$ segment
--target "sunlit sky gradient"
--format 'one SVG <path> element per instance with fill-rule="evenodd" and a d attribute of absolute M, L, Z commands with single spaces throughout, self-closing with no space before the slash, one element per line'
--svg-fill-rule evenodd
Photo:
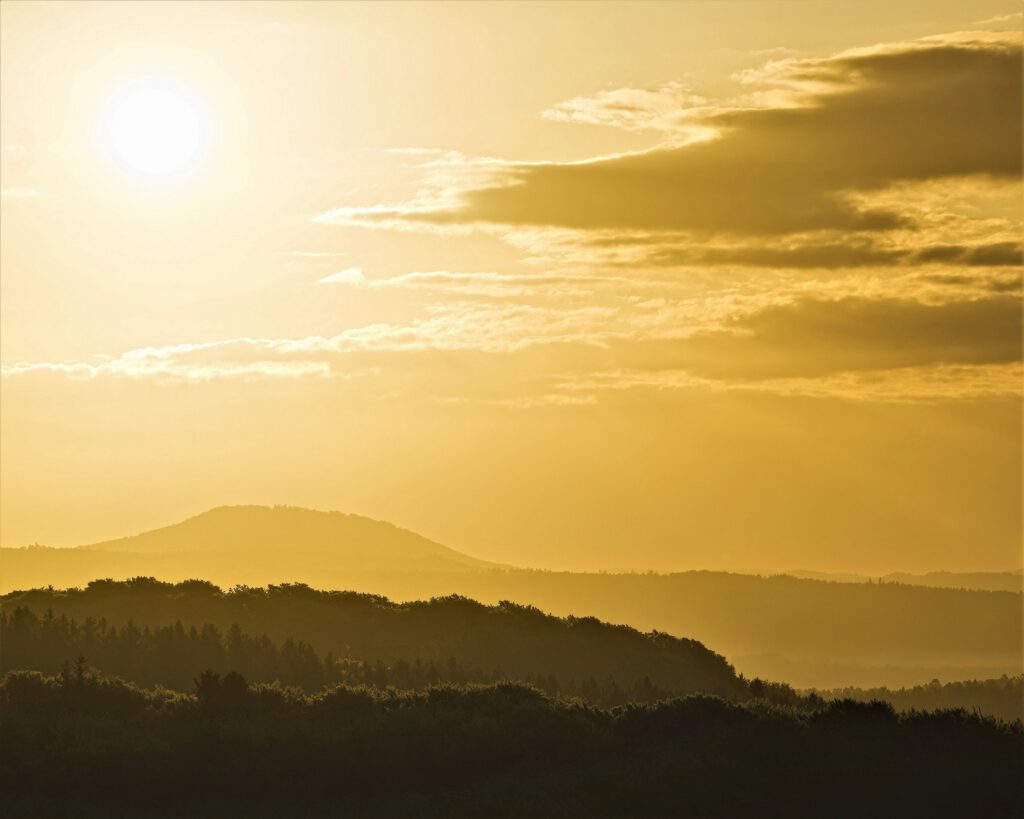
<path fill-rule="evenodd" d="M 0 11 L 2 423 L 0 490 L 2 545 L 76 545 L 163 525 L 222 503 L 283 503 L 354 512 L 391 521 L 488 560 L 553 568 L 804 568 L 863 572 L 1003 569 L 1021 566 L 1021 14 L 1018 2 L 701 2 L 670 4 L 59 4 L 4 2 Z M 134 140 L 148 126 L 133 117 L 153 104 L 176 134 L 156 156 Z"/>

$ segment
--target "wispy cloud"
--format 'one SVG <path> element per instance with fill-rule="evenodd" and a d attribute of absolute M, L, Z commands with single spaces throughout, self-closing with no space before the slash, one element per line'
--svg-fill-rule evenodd
<path fill-rule="evenodd" d="M 700 126 L 701 113 L 706 110 L 709 101 L 680 83 L 670 82 L 656 88 L 621 88 L 601 91 L 592 96 L 579 96 L 557 104 L 544 111 L 542 117 L 554 121 L 615 127 L 631 131 L 652 131 L 676 134 L 688 133 L 692 136 L 710 135 L 711 131 Z"/>
<path fill-rule="evenodd" d="M 1020 27 L 1024 22 L 1024 12 L 1016 12 L 1002 15 L 998 15 L 976 21 L 972 24 L 981 27 L 994 26 L 1013 26 Z"/>
<path fill-rule="evenodd" d="M 408 389 L 421 399 L 479 401 L 519 408 L 592 404 L 610 389 L 688 389 L 879 400 L 951 400 L 1020 394 L 1021 331 L 1019 299 L 1008 295 L 931 304 L 881 295 L 827 299 L 795 296 L 780 304 L 780 294 L 767 291 L 760 297 L 678 300 L 659 298 L 573 306 L 456 300 L 426 305 L 424 316 L 407 324 L 380 323 L 347 329 L 335 335 L 298 338 L 242 338 L 137 349 L 90 361 L 20 362 L 2 369 L 6 378 L 50 373 L 85 380 L 107 377 L 193 382 L 279 378 L 357 381 L 389 394 Z"/>
<path fill-rule="evenodd" d="M 319 284 L 332 283 L 372 289 L 401 289 L 450 293 L 463 296 L 498 297 L 504 298 L 533 296 L 572 295 L 581 296 L 593 293 L 595 288 L 629 288 L 635 290 L 645 286 L 626 276 L 577 273 L 536 273 L 514 274 L 494 272 L 463 272 L 442 270 L 430 271 L 416 271 L 383 278 L 367 278 L 359 268 L 351 268 L 320 279 Z"/>
<path fill-rule="evenodd" d="M 664 392 L 690 391 L 694 390 L 724 393 L 755 394 L 881 403 L 912 403 L 1013 398 L 1021 396 L 1024 370 L 1019 363 L 977 366 L 939 365 L 890 369 L 842 372 L 818 378 L 794 377 L 739 380 L 719 379 L 697 376 L 685 371 L 664 371 L 624 370 L 583 373 L 558 385 L 560 390 L 573 394 L 597 397 L 605 393 L 638 390 Z"/>
<path fill-rule="evenodd" d="M 973 249 L 1008 241 L 995 235 L 967 236 L 986 226 L 986 218 L 965 215 L 956 200 L 935 202 L 925 211 L 886 193 L 968 177 L 992 190 L 1021 178 L 1021 51 L 1018 36 L 996 32 L 969 32 L 845 51 L 825 58 L 782 58 L 738 75 L 751 93 L 728 100 L 705 100 L 678 82 L 649 89 L 618 88 L 560 103 L 543 114 L 554 120 L 597 124 L 676 135 L 679 139 L 643 152 L 575 162 L 522 163 L 486 159 L 471 163 L 455 155 L 433 160 L 430 178 L 416 198 L 400 204 L 335 209 L 319 216 L 322 222 L 412 230 L 471 231 L 485 229 L 513 238 L 520 231 L 558 231 L 579 236 L 640 234 L 686 237 L 674 254 L 681 264 L 752 264 L 756 266 L 833 267 L 940 262 L 928 252 L 943 221 L 946 244 L 965 248 L 957 263 L 971 263 Z M 767 241 L 797 246 L 788 254 L 736 246 Z M 850 233 L 871 239 L 850 250 L 837 246 L 833 237 Z M 950 241 L 950 226 L 965 229 Z M 447 176 L 433 174 L 443 166 Z"/>
<path fill-rule="evenodd" d="M 338 284 L 361 285 L 366 284 L 366 279 L 361 268 L 357 267 L 350 267 L 329 275 L 318 280 L 317 284 Z"/>

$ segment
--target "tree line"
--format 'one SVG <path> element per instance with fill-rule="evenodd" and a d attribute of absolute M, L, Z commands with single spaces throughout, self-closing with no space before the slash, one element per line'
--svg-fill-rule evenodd
<path fill-rule="evenodd" d="M 84 592 L 46 593 L 42 601 L 83 600 L 118 617 L 118 607 L 96 592 L 110 592 L 114 604 L 129 597 L 128 611 L 147 611 L 146 600 L 177 596 L 174 612 L 209 598 L 232 603 L 227 612 L 246 612 L 236 605 L 238 598 L 277 613 L 302 632 L 310 615 L 291 611 L 297 600 L 313 601 L 313 611 L 320 612 L 324 598 L 348 613 L 346 632 L 373 621 L 382 612 L 400 613 L 386 628 L 391 637 L 376 649 L 365 639 L 348 650 L 322 652 L 301 638 L 272 639 L 267 633 L 250 634 L 235 621 L 224 627 L 210 621 L 139 626 L 131 618 L 119 626 L 93 614 L 77 617 L 48 608 L 38 614 L 25 604 L 0 607 L 0 672 L 23 668 L 56 674 L 63 664 L 84 655 L 89 664 L 146 687 L 159 685 L 186 692 L 199 671 L 238 672 L 254 683 L 278 682 L 310 692 L 338 684 L 418 691 L 437 684 L 492 683 L 508 680 L 525 681 L 551 696 L 578 698 L 605 708 L 630 702 L 651 702 L 691 693 L 712 693 L 737 702 L 755 700 L 801 708 L 816 708 L 822 699 L 886 700 L 901 710 L 966 707 L 1008 720 L 1024 718 L 1024 677 L 919 686 L 907 689 L 851 688 L 798 693 L 789 685 L 736 676 L 719 656 L 666 635 L 648 635 L 585 618 L 555 618 L 513 603 L 491 608 L 457 597 L 397 606 L 375 596 L 315 592 L 300 586 L 223 592 L 205 583 L 162 584 L 143 580 L 130 583 L 96 582 Z M 477 632 L 472 640 L 453 638 L 421 646 L 414 640 L 430 638 L 418 620 L 451 615 L 447 609 L 462 613 L 463 623 L 452 628 Z M 666 672 L 665 654 L 673 661 L 680 650 L 689 662 Z M 502 629 L 479 627 L 472 621 L 498 619 Z M 565 650 L 556 656 L 551 653 L 552 631 Z M 481 660 L 480 643 L 492 640 Z M 463 649 L 465 653 L 445 654 L 443 649 Z"/>
<path fill-rule="evenodd" d="M 29 669 L 53 675 L 75 662 L 86 663 L 145 687 L 161 686 L 177 691 L 190 691 L 196 674 L 203 670 L 218 673 L 236 672 L 255 683 L 278 683 L 311 692 L 332 685 L 365 686 L 375 688 L 417 691 L 441 684 L 494 683 L 507 680 L 509 675 L 499 666 L 487 670 L 466 666 L 453 656 L 441 661 L 414 659 L 389 662 L 339 658 L 330 652 L 322 657 L 309 643 L 288 639 L 278 645 L 265 634 L 257 637 L 244 633 L 236 623 L 223 633 L 211 623 L 186 628 L 180 620 L 165 627 L 139 627 L 130 622 L 120 628 L 90 616 L 80 622 L 63 614 L 59 618 L 50 609 L 40 617 L 21 605 L 8 612 L 0 609 L 0 672 Z M 679 693 L 655 686 L 647 677 L 623 687 L 614 677 L 572 676 L 562 679 L 553 674 L 536 673 L 521 679 L 551 696 L 578 697 L 595 704 L 610 707 L 632 701 L 653 702 Z"/>
<path fill-rule="evenodd" d="M 592 617 L 556 617 L 529 606 L 506 601 L 490 606 L 456 595 L 398 604 L 378 595 L 315 590 L 301 584 L 272 585 L 265 588 L 236 587 L 226 592 L 202 580 L 168 584 L 147 577 L 126 581 L 95 580 L 83 589 L 40 589 L 6 595 L 0 601 L 9 619 L 18 608 L 28 609 L 41 620 L 51 619 L 45 630 L 57 644 L 62 640 L 85 643 L 57 661 L 81 652 L 96 665 L 112 672 L 104 646 L 91 646 L 102 620 L 118 632 L 111 645 L 139 641 L 147 626 L 170 666 L 179 665 L 173 658 L 175 646 L 192 653 L 193 660 L 182 667 L 247 669 L 255 680 L 279 679 L 312 688 L 337 680 L 322 670 L 328 655 L 369 664 L 443 666 L 454 656 L 462 668 L 486 674 L 480 681 L 504 677 L 521 680 L 555 677 L 560 683 L 613 680 L 625 690 L 648 684 L 671 694 L 711 693 L 725 697 L 741 696 L 747 687 L 724 657 L 693 640 L 606 623 Z M 243 634 L 275 643 L 279 674 L 257 667 L 261 657 L 269 662 L 276 652 L 230 636 L 235 627 Z M 235 657 L 225 664 L 219 659 L 225 635 Z M 157 678 L 143 678 L 141 669 L 125 675 L 146 683 L 167 681 Z M 166 631 L 180 620 L 184 634 Z M 29 668 L 54 668 L 30 663 Z"/>
<path fill-rule="evenodd" d="M 1021 728 L 961 710 L 899 714 L 887 703 L 836 700 L 806 711 L 758 703 L 740 705 L 705 695 L 604 709 L 552 698 L 525 684 L 437 686 L 418 692 L 335 686 L 310 694 L 278 685 L 253 685 L 237 672 L 198 674 L 190 693 L 140 689 L 133 684 L 94 674 L 80 661 L 52 677 L 30 671 L 10 672 L 0 680 L 0 713 L 5 739 L 0 745 L 0 786 L 7 816 L 283 816 L 629 816 L 648 815 L 751 816 L 1019 816 L 1024 806 L 1018 777 L 1024 738 Z"/>
<path fill-rule="evenodd" d="M 1024 720 L 1024 675 L 1010 676 L 1005 675 L 997 679 L 956 681 L 943 684 L 936 679 L 927 684 L 896 689 L 877 687 L 865 689 L 846 687 L 812 692 L 825 699 L 846 698 L 862 701 L 881 700 L 891 703 L 899 710 L 931 710 L 964 707 L 1009 721 Z"/>

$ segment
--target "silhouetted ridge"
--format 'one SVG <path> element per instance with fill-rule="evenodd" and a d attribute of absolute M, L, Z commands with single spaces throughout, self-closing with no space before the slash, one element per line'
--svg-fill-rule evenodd
<path fill-rule="evenodd" d="M 935 571 L 924 573 L 895 572 L 878 576 L 850 573 L 841 573 L 800 570 L 789 570 L 780 574 L 803 579 L 848 583 L 898 583 L 907 585 L 937 588 L 970 589 L 988 591 L 1008 591 L 1020 593 L 1024 588 L 1024 574 L 1020 569 L 1010 571 L 970 572 Z"/>
<path fill-rule="evenodd" d="M 743 707 L 704 695 L 606 711 L 551 699 L 524 685 L 436 687 L 415 694 L 337 686 L 309 696 L 277 686 L 252 685 L 238 673 L 197 675 L 193 694 L 141 690 L 119 680 L 96 676 L 80 662 L 55 677 L 19 671 L 0 678 L 0 713 L 7 741 L 0 743 L 0 787 L 6 817 L 223 816 L 498 817 L 796 817 L 1009 817 L 1022 815 L 1019 766 L 1024 740 L 1020 728 L 961 711 L 899 715 L 886 703 L 837 700 L 804 713 L 759 704 Z"/>
<path fill-rule="evenodd" d="M 620 686 L 651 685 L 675 695 L 699 692 L 730 696 L 746 689 L 726 660 L 699 642 L 658 632 L 643 633 L 629 626 L 608 624 L 593 617 L 555 617 L 536 608 L 506 601 L 490 606 L 456 595 L 398 604 L 382 596 L 342 591 L 318 591 L 301 584 L 274 585 L 264 588 L 237 587 L 227 592 L 205 581 L 165 583 L 146 577 L 128 581 L 93 581 L 85 589 L 43 590 L 14 593 L 0 598 L 5 613 L 13 619 L 19 608 L 31 611 L 36 618 L 64 618 L 141 629 L 157 629 L 181 623 L 185 629 L 210 625 L 225 634 L 235 627 L 250 635 L 265 635 L 273 641 L 303 641 L 322 655 L 332 653 L 336 658 L 368 662 L 448 662 L 452 657 L 465 667 L 485 671 L 492 678 L 530 679 L 549 674 L 577 687 L 590 678 L 604 683 L 613 678 Z M 98 654 L 83 643 L 76 649 L 93 658 Z M 211 644 L 220 639 L 211 633 Z"/>
<path fill-rule="evenodd" d="M 405 565 L 418 568 L 448 565 L 455 567 L 491 567 L 495 564 L 473 558 L 390 523 L 335 511 L 321 511 L 289 506 L 225 506 L 215 508 L 175 524 L 135 535 L 80 547 L 88 549 L 149 554 L 219 552 L 243 552 L 250 555 L 263 552 L 307 554 L 314 553 L 321 557 L 353 563 L 361 568 L 383 565 L 397 567 Z"/>
<path fill-rule="evenodd" d="M 84 585 L 95 579 L 152 576 L 169 582 L 204 576 L 224 587 L 298 581 L 321 588 L 341 588 L 385 594 L 393 599 L 418 600 L 455 593 L 488 603 L 512 599 L 560 615 L 583 612 L 611 621 L 693 637 L 729 657 L 747 676 L 785 680 L 798 687 L 886 686 L 895 687 L 923 684 L 936 677 L 944 681 L 990 678 L 1020 673 L 1022 637 L 1021 594 L 1005 591 L 976 591 L 887 583 L 840 583 L 781 576 L 768 577 L 701 571 L 665 575 L 550 572 L 472 565 L 446 558 L 457 553 L 410 534 L 416 551 L 402 548 L 402 557 L 385 558 L 351 546 L 358 539 L 340 540 L 335 547 L 315 548 L 266 546 L 281 540 L 256 533 L 264 547 L 249 551 L 133 552 L 93 548 L 65 549 L 31 548 L 0 550 L 0 591 Z M 405 533 L 382 524 L 378 531 Z"/>

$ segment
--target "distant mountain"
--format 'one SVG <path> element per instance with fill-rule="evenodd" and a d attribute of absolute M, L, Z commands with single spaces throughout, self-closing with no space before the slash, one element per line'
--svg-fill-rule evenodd
<path fill-rule="evenodd" d="M 0 549 L 0 593 L 36 587 L 84 586 L 94 579 L 147 576 L 174 582 L 198 578 L 226 587 L 293 583 L 381 594 L 402 602 L 457 593 L 491 604 L 506 600 L 534 606 L 556 615 L 593 615 L 611 622 L 697 639 L 728 657 L 744 674 L 765 676 L 803 687 L 909 686 L 937 679 L 947 681 L 1021 673 L 1022 656 L 1021 592 L 931 587 L 900 582 L 827 582 L 784 575 L 770 576 L 698 571 L 670 574 L 550 572 L 499 566 L 475 559 L 398 527 L 358 516 L 283 507 L 230 507 L 215 509 L 175 525 L 130 537 L 74 549 Z"/>
<path fill-rule="evenodd" d="M 940 588 L 961 588 L 994 591 L 1000 590 L 1020 592 L 1024 589 L 1024 573 L 1019 570 L 1002 572 L 955 572 L 939 571 L 922 574 L 894 573 L 882 576 L 879 580 L 883 582 L 891 582 Z"/>
<path fill-rule="evenodd" d="M 176 524 L 135 535 L 79 547 L 86 550 L 150 555 L 189 553 L 196 554 L 229 553 L 262 559 L 268 555 L 278 555 L 293 560 L 309 556 L 361 569 L 443 569 L 494 568 L 495 564 L 473 558 L 389 523 L 356 515 L 284 506 L 227 506 L 216 508 Z"/>
<path fill-rule="evenodd" d="M 353 576 L 384 573 L 407 577 L 437 576 L 446 587 L 451 574 L 500 569 L 499 565 L 471 557 L 392 524 L 356 515 L 283 506 L 235 506 L 215 508 L 176 524 L 122 538 L 71 548 L 50 548 L 36 545 L 18 549 L 0 549 L 0 593 L 37 586 L 78 586 L 99 578 L 124 579 L 140 575 L 179 580 L 194 578 L 211 579 L 229 586 L 236 584 L 261 584 L 300 581 L 322 586 L 351 584 Z"/>
<path fill-rule="evenodd" d="M 920 574 L 908 573 L 891 573 L 879 576 L 845 573 L 833 573 L 816 571 L 790 570 L 782 574 L 798 578 L 847 583 L 898 583 L 935 588 L 957 588 L 990 591 L 1004 591 L 1021 592 L 1024 588 L 1024 574 L 1021 570 L 996 572 L 960 572 L 938 571 Z"/>

